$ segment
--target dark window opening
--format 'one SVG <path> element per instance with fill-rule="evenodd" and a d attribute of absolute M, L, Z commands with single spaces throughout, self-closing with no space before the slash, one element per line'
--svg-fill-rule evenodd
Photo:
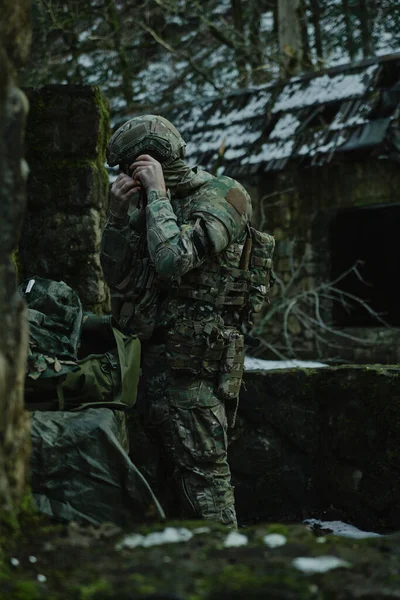
<path fill-rule="evenodd" d="M 297 130 L 297 134 L 304 131 L 312 130 L 314 131 L 327 128 L 334 120 L 341 106 L 341 102 L 331 102 L 323 105 L 316 106 L 312 106 L 305 111 L 301 116 L 301 124 Z"/>
<path fill-rule="evenodd" d="M 400 81 L 400 61 L 388 61 L 382 63 L 381 68 L 379 74 L 379 79 L 376 87 L 386 89 L 391 87 Z"/>
<path fill-rule="evenodd" d="M 331 275 L 333 280 L 344 273 L 358 261 L 362 261 L 359 271 L 365 283 L 359 280 L 354 272 L 346 275 L 337 286 L 345 292 L 356 296 L 365 302 L 389 324 L 393 326 L 400 326 L 400 299 L 397 291 L 399 286 L 398 280 L 400 269 L 400 205 L 391 205 L 345 210 L 338 213 L 331 226 L 330 237 L 331 263 Z M 357 302 L 351 302 L 351 306 L 346 308 L 336 301 L 333 307 L 333 320 L 336 326 L 380 326 L 379 321 Z"/>

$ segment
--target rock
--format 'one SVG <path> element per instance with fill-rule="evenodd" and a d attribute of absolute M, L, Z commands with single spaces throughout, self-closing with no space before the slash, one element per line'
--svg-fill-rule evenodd
<path fill-rule="evenodd" d="M 274 519 L 299 519 L 327 511 L 366 529 L 396 529 L 400 527 L 400 482 L 399 478 L 400 458 L 400 368 L 374 365 L 329 367 L 320 369 L 294 369 L 247 373 L 241 397 L 238 422 L 231 436 L 230 459 L 239 517 L 244 522 Z"/>

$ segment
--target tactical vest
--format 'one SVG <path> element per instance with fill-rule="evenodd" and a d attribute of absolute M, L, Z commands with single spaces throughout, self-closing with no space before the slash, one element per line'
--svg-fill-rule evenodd
<path fill-rule="evenodd" d="M 227 402 L 227 412 L 230 425 L 234 424 L 244 365 L 244 337 L 239 330 L 241 323 L 251 318 L 251 313 L 260 311 L 265 301 L 269 301 L 270 278 L 275 241 L 271 235 L 260 232 L 250 226 L 242 194 L 229 193 L 232 188 L 231 180 L 224 177 L 227 188 L 224 199 L 219 196 L 218 202 L 209 202 L 209 195 L 202 201 L 195 201 L 192 206 L 191 217 L 200 217 L 207 228 L 207 215 L 221 221 L 231 234 L 231 243 L 225 251 L 221 252 L 218 246 L 218 238 L 213 239 L 213 229 L 207 230 L 215 251 L 205 263 L 185 274 L 168 292 L 169 297 L 188 302 L 186 316 L 177 320 L 166 336 L 166 349 L 169 365 L 173 370 L 198 376 L 216 378 L 216 393 Z M 196 305 L 198 309 L 191 318 L 189 308 Z"/>
<path fill-rule="evenodd" d="M 271 279 L 272 261 L 275 244 L 275 239 L 270 234 L 259 231 L 249 225 L 244 244 L 239 267 L 229 267 L 211 261 L 201 268 L 195 269 L 183 276 L 179 284 L 174 287 L 173 293 L 176 297 L 196 300 L 210 304 L 217 310 L 234 311 L 241 314 L 241 320 L 251 321 L 251 314 L 260 312 L 264 304 L 270 301 L 269 294 L 271 286 Z"/>
<path fill-rule="evenodd" d="M 242 378 L 244 359 L 244 339 L 239 329 L 240 323 L 249 321 L 251 313 L 260 311 L 268 295 L 271 282 L 270 277 L 275 240 L 268 234 L 259 232 L 250 226 L 251 207 L 249 196 L 242 186 L 228 177 L 211 177 L 208 181 L 187 198 L 171 200 L 180 227 L 199 218 L 214 250 L 198 268 L 191 270 L 177 280 L 165 283 L 158 278 L 153 265 L 146 258 L 146 253 L 128 268 L 129 259 L 124 261 L 124 272 L 119 273 L 114 286 L 120 293 L 115 296 L 115 314 L 119 314 L 120 320 L 133 332 L 143 331 L 144 324 L 149 344 L 165 344 L 169 367 L 176 371 L 202 377 L 216 378 L 216 392 L 224 399 L 237 401 Z M 130 241 L 131 257 L 135 257 L 140 244 L 140 234 L 133 232 Z M 122 242 L 122 233 L 110 230 L 108 243 L 115 235 L 115 248 Z M 218 222 L 222 223 L 229 237 L 229 245 L 216 226 Z M 103 269 L 116 269 L 118 264 L 108 265 L 108 259 L 103 261 Z M 126 281 L 136 281 L 134 290 L 128 289 Z M 112 282 L 112 271 L 108 279 Z"/>
<path fill-rule="evenodd" d="M 204 265 L 185 274 L 174 288 L 173 294 L 180 298 L 186 298 L 210 304 L 219 311 L 240 313 L 240 320 L 250 321 L 252 313 L 261 311 L 264 302 L 269 301 L 269 292 L 271 284 L 271 272 L 275 241 L 270 234 L 258 231 L 250 225 L 250 200 L 244 189 L 233 180 L 227 177 L 218 177 L 207 184 L 207 193 L 198 199 L 195 198 L 191 208 L 191 217 L 197 217 L 202 219 L 215 252 Z M 231 242 L 226 251 L 221 253 L 220 241 L 212 228 L 207 227 L 208 215 L 222 222 L 231 236 Z M 226 256 L 230 252 L 232 256 Z"/>

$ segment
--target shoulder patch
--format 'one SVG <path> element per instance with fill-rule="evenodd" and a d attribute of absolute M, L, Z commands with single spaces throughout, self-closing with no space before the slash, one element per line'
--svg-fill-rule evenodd
<path fill-rule="evenodd" d="M 229 190 L 225 197 L 226 200 L 238 213 L 241 217 L 246 211 L 247 205 L 247 200 L 245 196 L 241 190 L 235 187 Z"/>

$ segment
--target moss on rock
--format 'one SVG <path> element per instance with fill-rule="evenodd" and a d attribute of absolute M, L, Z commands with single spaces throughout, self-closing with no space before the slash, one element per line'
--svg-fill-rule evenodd
<path fill-rule="evenodd" d="M 6 545 L 0 578 L 4 600 L 131 600 L 151 597 L 156 593 L 158 598 L 170 598 L 172 594 L 185 600 L 281 599 L 306 600 L 380 597 L 371 595 L 371 590 L 385 589 L 385 599 L 398 598 L 400 560 L 398 552 L 400 535 L 366 540 L 355 540 L 330 536 L 318 538 L 305 526 L 288 526 L 279 524 L 265 524 L 240 530 L 240 535 L 247 537 L 247 543 L 240 546 L 228 546 L 229 530 L 209 522 L 170 523 L 166 525 L 143 526 L 140 531 L 149 533 L 162 530 L 166 527 L 184 527 L 192 532 L 192 538 L 185 542 L 121 548 L 121 541 L 128 532 L 107 531 L 107 528 L 60 526 L 53 528 L 44 520 L 40 523 L 27 523 L 19 538 Z M 296 566 L 296 558 L 316 558 L 316 571 L 307 573 Z M 280 547 L 269 547 L 263 539 L 270 533 L 280 533 L 283 543 Z M 328 568 L 324 573 L 324 563 L 318 559 L 329 555 L 337 560 L 336 568 Z M 10 558 L 18 559 L 18 564 L 12 565 Z"/>

